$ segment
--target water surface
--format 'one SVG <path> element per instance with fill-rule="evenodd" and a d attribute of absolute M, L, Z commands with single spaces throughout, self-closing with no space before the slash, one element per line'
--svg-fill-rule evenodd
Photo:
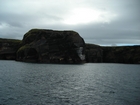
<path fill-rule="evenodd" d="M 75 65 L 41 64 L 27 63 L 12 61 L 0 61 L 0 105 L 140 105 L 140 65 L 116 64 L 92 63 L 88 63 L 81 65 Z"/>

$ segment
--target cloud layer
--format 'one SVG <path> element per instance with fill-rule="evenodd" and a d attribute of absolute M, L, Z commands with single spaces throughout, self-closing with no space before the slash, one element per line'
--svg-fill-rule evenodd
<path fill-rule="evenodd" d="M 118 45 L 127 44 L 140 44 L 140 18 L 139 20 L 140 15 L 139 11 L 140 9 L 139 4 L 140 6 L 140 1 L 138 0 L 66 0 L 46 0 L 11 0 L 13 1 L 7 0 L 0 0 L 0 37 L 7 38 L 11 38 L 22 39 L 23 35 L 29 30 L 33 28 L 41 28 L 59 30 L 74 30 L 76 31 L 85 39 L 86 43 L 91 43 L 103 45 L 113 45 L 120 44 Z"/>

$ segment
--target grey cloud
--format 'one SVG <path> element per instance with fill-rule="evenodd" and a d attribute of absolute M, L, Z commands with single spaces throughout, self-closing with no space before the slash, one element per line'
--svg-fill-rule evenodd
<path fill-rule="evenodd" d="M 32 0 L 27 1 L 19 0 L 11 0 L 13 1 L 5 0 L 4 1 L 0 0 L 1 4 L 0 5 L 0 37 L 11 38 L 22 39 L 23 35 L 29 30 L 32 28 L 42 28 L 58 30 L 74 30 L 76 31 L 85 39 L 86 43 L 92 43 L 104 45 L 121 44 L 140 44 L 140 29 L 139 31 L 140 23 L 140 13 L 139 11 L 140 9 L 139 4 L 140 6 L 140 1 L 138 0 L 87 0 L 77 0 L 79 1 L 71 0 L 66 1 L 64 0 L 59 0 L 61 1 L 57 2 L 54 0 L 43 0 L 37 1 L 39 0 L 34 0 L 34 2 L 32 2 Z M 75 25 L 67 25 L 62 23 L 65 14 L 68 14 L 70 10 L 78 7 L 82 7 L 87 8 L 85 7 L 95 8 L 104 11 L 108 11 L 117 15 L 117 17 L 109 23 L 94 23 Z"/>
<path fill-rule="evenodd" d="M 87 43 L 91 43 L 102 44 L 121 43 L 126 44 L 130 43 L 128 44 L 140 44 L 140 31 L 136 25 L 136 27 L 132 25 L 133 26 L 124 24 L 123 23 L 121 20 L 119 24 L 119 22 L 116 22 L 108 24 L 104 24 L 96 25 L 92 24 L 88 26 L 87 26 L 77 29 L 84 38 L 85 39 Z M 125 24 L 125 19 L 124 22 Z"/>

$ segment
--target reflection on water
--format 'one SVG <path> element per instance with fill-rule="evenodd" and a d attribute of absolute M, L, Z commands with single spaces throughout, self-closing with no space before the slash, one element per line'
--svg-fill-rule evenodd
<path fill-rule="evenodd" d="M 140 65 L 135 65 L 113 64 L 92 64 L 88 63 L 83 65 L 68 65 L 46 64 L 40 64 L 26 63 L 11 61 L 0 61 L 0 105 L 139 105 L 140 103 L 140 99 L 139 101 L 140 95 Z"/>

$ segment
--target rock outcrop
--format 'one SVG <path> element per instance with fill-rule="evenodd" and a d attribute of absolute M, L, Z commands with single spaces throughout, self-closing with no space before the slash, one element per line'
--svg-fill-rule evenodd
<path fill-rule="evenodd" d="M 86 62 L 92 63 L 96 63 L 103 62 L 103 49 L 98 45 L 90 44 L 86 44 Z"/>
<path fill-rule="evenodd" d="M 0 38 L 0 59 L 5 60 L 15 60 L 16 58 L 16 53 L 18 49 L 20 46 L 21 40 L 9 39 L 4 39 Z"/>
<path fill-rule="evenodd" d="M 7 39 L 1 39 L 0 37 L 0 59 L 5 60 L 15 60 L 27 62 L 49 63 L 74 63 L 72 64 L 78 63 L 82 63 L 86 62 L 93 63 L 101 63 L 99 62 L 106 63 L 117 63 L 136 64 L 140 64 L 140 47 L 139 45 L 133 46 L 110 47 L 105 47 L 93 44 L 85 44 L 84 40 L 83 39 L 77 32 L 71 31 L 58 31 L 42 29 L 32 29 L 24 35 L 23 40 Z"/>
<path fill-rule="evenodd" d="M 119 46 L 117 47 L 102 47 L 103 51 L 103 62 L 110 63 L 119 63 L 134 64 L 140 64 L 140 46 L 123 46 L 119 47 Z"/>
<path fill-rule="evenodd" d="M 17 54 L 17 58 L 15 58 L 19 61 L 32 62 L 53 63 L 81 63 L 85 61 L 85 43 L 83 39 L 77 32 L 71 31 L 57 31 L 42 29 L 32 29 L 24 35 L 24 37 L 22 41 L 22 46 L 18 49 Z"/>
<path fill-rule="evenodd" d="M 118 63 L 133 64 L 140 64 L 140 46 L 120 46 L 114 47 L 116 46 L 112 47 L 111 46 L 109 47 L 105 47 L 92 44 L 86 44 L 86 62 L 97 63 L 101 63 L 99 62 L 106 63 Z"/>

